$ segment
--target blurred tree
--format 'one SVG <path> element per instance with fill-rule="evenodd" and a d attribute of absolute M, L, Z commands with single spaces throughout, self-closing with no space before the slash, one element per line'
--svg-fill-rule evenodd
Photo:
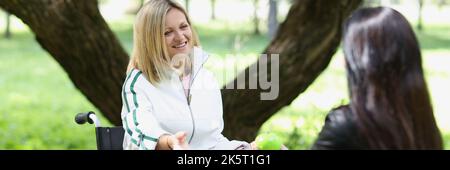
<path fill-rule="evenodd" d="M 418 0 L 418 22 L 417 29 L 420 31 L 424 30 L 423 29 L 423 9 L 424 1 L 422 0 Z"/>
<path fill-rule="evenodd" d="M 279 96 L 274 100 L 260 100 L 260 94 L 268 91 L 261 89 L 250 90 L 222 89 L 222 96 L 224 103 L 224 115 L 225 127 L 224 132 L 225 136 L 235 139 L 241 139 L 249 141 L 253 140 L 261 125 L 278 111 L 289 104 L 313 82 L 328 65 L 332 57 L 340 44 L 342 28 L 342 22 L 349 16 L 352 11 L 358 7 L 362 0 L 341 0 L 337 1 L 321 0 L 297 0 L 292 4 L 285 20 L 280 26 L 277 33 L 262 54 L 279 54 L 280 59 L 279 64 Z M 234 84 L 236 85 L 238 80 L 246 80 L 249 85 L 249 77 L 256 77 L 260 74 L 254 69 L 249 69 L 258 66 L 254 63 L 239 74 L 238 77 L 227 85 Z M 271 79 L 269 74 L 267 79 Z M 267 63 L 271 63 L 270 59 Z"/>
<path fill-rule="evenodd" d="M 436 2 L 440 10 L 441 9 L 442 9 L 443 6 L 450 4 L 450 0 L 435 0 L 435 4 Z"/>
<path fill-rule="evenodd" d="M 99 12 L 97 0 L 62 1 L 58 0 L 42 0 L 38 1 L 20 0 L 9 1 L 1 0 L 0 6 L 26 23 L 35 34 L 37 42 L 61 65 L 75 85 L 102 113 L 112 124 L 121 125 L 120 109 L 122 104 L 120 93 L 129 57 Z M 279 97 L 274 100 L 260 100 L 260 94 L 267 90 L 259 89 L 252 90 L 222 89 L 225 127 L 224 132 L 227 137 L 249 141 L 253 140 L 262 124 L 280 109 L 289 104 L 313 82 L 327 66 L 338 47 L 341 37 L 341 24 L 359 4 L 362 0 L 342 0 L 338 1 L 320 0 L 298 0 L 293 3 L 285 21 L 281 24 L 278 33 L 262 53 L 267 54 L 279 54 L 281 66 L 279 72 Z M 235 83 L 248 73 L 249 77 L 258 75 L 257 70 L 246 68 L 237 78 L 230 83 Z M 255 63 L 249 67 L 256 67 Z"/>
<path fill-rule="evenodd" d="M 260 35 L 259 24 L 259 19 L 257 13 L 258 8 L 258 4 L 259 0 L 253 0 L 254 9 L 253 14 L 254 30 L 254 34 L 256 35 Z"/>
<path fill-rule="evenodd" d="M 6 25 L 4 37 L 7 39 L 11 38 L 10 24 L 10 20 L 11 14 L 8 12 L 6 12 L 6 21 L 5 19 L 6 24 L 4 25 Z"/>
<path fill-rule="evenodd" d="M 278 9 L 277 0 L 269 0 L 269 6 L 268 23 L 268 38 L 272 40 L 274 36 L 277 31 L 278 23 L 277 17 Z"/>
<path fill-rule="evenodd" d="M 211 0 L 211 20 L 215 20 L 216 18 L 216 11 L 215 13 L 216 9 L 215 11 L 216 4 L 216 0 Z"/>
<path fill-rule="evenodd" d="M 28 0 L 0 0 L 0 7 L 19 18 L 34 32 L 36 41 L 61 65 L 75 85 L 87 98 L 94 105 L 101 111 L 108 120 L 117 125 L 121 124 L 120 110 L 122 105 L 120 92 L 124 78 L 127 65 L 129 59 L 128 55 L 101 15 L 98 8 L 98 2 L 95 0 L 83 0 L 71 1 L 49 0 L 30 1 Z"/>

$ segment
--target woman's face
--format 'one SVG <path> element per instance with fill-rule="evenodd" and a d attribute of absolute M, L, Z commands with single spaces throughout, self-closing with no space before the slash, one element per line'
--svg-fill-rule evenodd
<path fill-rule="evenodd" d="M 191 38 L 192 36 L 192 32 L 189 24 L 186 19 L 186 17 L 183 12 L 175 8 L 171 8 L 168 12 L 166 16 L 165 25 L 164 37 L 165 37 L 166 44 L 165 44 L 168 50 L 169 56 L 172 57 L 177 54 L 189 54 L 192 48 L 192 42 Z"/>

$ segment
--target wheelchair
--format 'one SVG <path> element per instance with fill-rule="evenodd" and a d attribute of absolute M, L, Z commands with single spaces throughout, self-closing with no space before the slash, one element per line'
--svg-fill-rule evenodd
<path fill-rule="evenodd" d="M 100 150 L 123 150 L 123 146 L 124 132 L 125 132 L 122 126 L 112 127 L 102 127 L 100 123 L 100 121 L 96 116 L 94 112 L 90 111 L 91 112 L 83 113 L 78 113 L 75 117 L 75 121 L 76 123 L 81 125 L 86 123 L 87 122 L 90 124 L 94 124 L 95 126 L 96 139 L 97 149 Z"/>

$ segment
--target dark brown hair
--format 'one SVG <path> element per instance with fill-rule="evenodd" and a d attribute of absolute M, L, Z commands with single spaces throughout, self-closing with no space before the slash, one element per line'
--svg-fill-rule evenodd
<path fill-rule="evenodd" d="M 344 25 L 343 43 L 350 96 L 350 108 L 356 119 L 359 133 L 366 139 L 372 149 L 443 149 L 442 137 L 436 124 L 429 95 L 423 73 L 420 48 L 414 33 L 409 23 L 399 12 L 387 7 L 378 7 L 376 8 L 364 8 L 354 12 Z"/>

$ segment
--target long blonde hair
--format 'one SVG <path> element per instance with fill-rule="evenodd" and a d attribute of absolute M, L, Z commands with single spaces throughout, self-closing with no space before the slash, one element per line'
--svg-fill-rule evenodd
<path fill-rule="evenodd" d="M 191 39 L 193 46 L 200 46 L 200 44 L 197 33 L 193 28 L 189 17 L 183 7 L 178 3 L 172 0 L 150 0 L 139 10 L 134 24 L 133 43 L 133 48 L 131 58 L 127 70 L 128 73 L 134 68 L 140 70 L 150 83 L 156 85 L 162 80 L 169 78 L 167 72 L 170 68 L 170 57 L 166 48 L 164 35 L 166 14 L 172 8 L 178 9 L 184 13 L 192 31 L 192 39 Z"/>

